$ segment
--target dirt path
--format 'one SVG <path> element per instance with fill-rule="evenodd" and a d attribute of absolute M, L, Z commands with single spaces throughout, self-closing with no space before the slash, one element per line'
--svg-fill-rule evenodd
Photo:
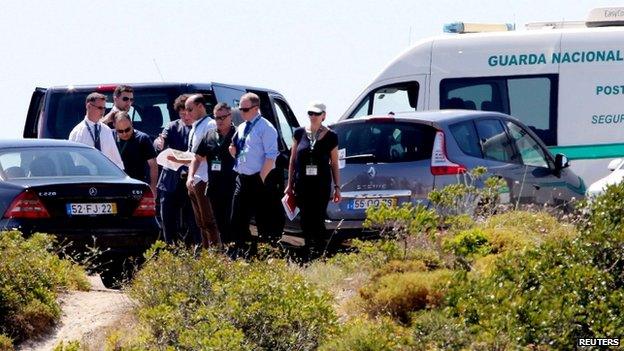
<path fill-rule="evenodd" d="M 18 347 L 18 350 L 38 350 L 44 351 L 52 350 L 61 341 L 67 342 L 77 340 L 83 345 L 95 350 L 103 349 L 105 338 L 104 331 L 112 326 L 119 327 L 120 322 L 128 320 L 128 314 L 134 303 L 121 291 L 108 289 L 103 286 L 99 277 L 89 277 L 92 287 L 90 292 L 71 292 L 60 297 L 62 316 L 58 326 L 47 335 L 39 339 L 26 342 Z"/>

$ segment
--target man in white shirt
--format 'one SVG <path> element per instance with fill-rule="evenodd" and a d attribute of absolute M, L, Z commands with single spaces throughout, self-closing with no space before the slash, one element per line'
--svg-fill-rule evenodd
<path fill-rule="evenodd" d="M 220 246 L 221 242 L 220 236 L 211 204 L 206 194 L 206 188 L 208 185 L 208 166 L 205 159 L 200 162 L 192 163 L 189 167 L 189 171 L 186 185 L 189 191 L 189 195 L 194 212 L 197 225 L 199 227 L 202 238 L 202 244 L 204 248 Z M 189 151 L 194 152 L 208 133 L 216 129 L 216 121 L 208 115 L 205 106 L 205 98 L 200 94 L 196 94 L 189 97 L 185 103 L 185 109 L 188 115 L 195 121 L 189 133 Z"/>
<path fill-rule="evenodd" d="M 86 115 L 84 119 L 74 127 L 70 133 L 68 140 L 77 142 L 92 146 L 99 150 L 123 170 L 124 166 L 111 130 L 108 126 L 99 122 L 105 111 L 106 100 L 106 96 L 95 92 L 88 95 L 86 99 Z"/>

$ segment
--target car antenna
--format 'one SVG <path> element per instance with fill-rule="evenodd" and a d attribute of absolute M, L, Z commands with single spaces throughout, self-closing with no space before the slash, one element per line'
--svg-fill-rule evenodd
<path fill-rule="evenodd" d="M 153 58 L 153 62 L 157 70 L 157 71 L 161 78 L 162 82 L 165 82 L 164 78 L 157 63 L 155 58 Z"/>

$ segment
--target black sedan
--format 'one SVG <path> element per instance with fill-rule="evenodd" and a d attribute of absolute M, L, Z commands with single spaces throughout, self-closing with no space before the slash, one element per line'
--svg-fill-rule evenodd
<path fill-rule="evenodd" d="M 106 252 L 104 257 L 114 262 L 121 262 L 130 257 L 139 257 L 157 239 L 158 225 L 155 218 L 155 198 L 147 184 L 129 177 L 103 154 L 91 147 L 69 141 L 38 139 L 22 140 L 0 141 L 0 214 L 0 230 L 16 229 L 27 235 L 37 232 L 41 232 L 55 235 L 59 242 L 69 244 L 70 250 L 78 251 L 94 246 Z M 112 276 L 119 272 L 113 269 L 110 274 L 102 274 L 105 285 L 112 285 Z"/>

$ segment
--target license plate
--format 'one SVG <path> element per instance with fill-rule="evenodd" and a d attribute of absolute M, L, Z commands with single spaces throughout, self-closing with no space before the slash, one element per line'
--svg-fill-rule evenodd
<path fill-rule="evenodd" d="M 394 198 L 356 198 L 348 201 L 348 209 L 355 209 L 353 210 L 361 209 L 365 209 L 369 207 L 380 206 L 383 202 L 389 206 L 396 205 L 398 199 Z"/>
<path fill-rule="evenodd" d="M 116 214 L 117 212 L 116 203 L 68 203 L 66 206 L 68 216 L 87 215 L 99 215 Z"/>

